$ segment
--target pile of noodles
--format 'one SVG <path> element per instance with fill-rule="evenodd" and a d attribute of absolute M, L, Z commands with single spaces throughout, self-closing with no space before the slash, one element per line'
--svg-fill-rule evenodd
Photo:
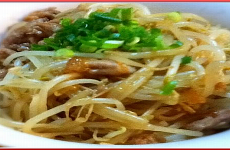
<path fill-rule="evenodd" d="M 167 13 L 153 14 L 145 7 L 137 4 L 128 5 L 124 4 L 120 5 L 108 4 L 91 4 L 88 9 L 87 18 L 90 13 L 100 9 L 100 11 L 108 11 L 115 7 L 134 7 L 136 15 L 134 19 L 144 26 L 151 26 L 159 28 L 168 35 L 163 38 L 167 41 L 176 39 L 183 42 L 183 46 L 175 49 L 170 49 L 158 51 L 138 52 L 107 51 L 104 53 L 75 53 L 75 56 L 93 58 L 108 59 L 123 63 L 130 66 L 136 67 L 137 71 L 133 73 L 127 78 L 120 78 L 119 81 L 114 81 L 107 78 L 100 79 L 78 78 L 78 74 L 60 74 L 68 61 L 68 59 L 58 59 L 54 57 L 55 51 L 29 51 L 17 52 L 6 58 L 3 64 L 6 66 L 12 66 L 2 81 L 0 81 L 0 92 L 1 96 L 0 107 L 0 124 L 7 126 L 26 133 L 49 138 L 86 143 L 105 144 L 128 144 L 127 140 L 138 134 L 145 133 L 155 133 L 166 138 L 166 142 L 182 140 L 203 136 L 203 132 L 188 130 L 181 124 L 186 121 L 187 116 L 191 116 L 196 114 L 204 103 L 211 101 L 214 103 L 224 103 L 225 108 L 229 106 L 230 90 L 230 74 L 228 70 L 230 69 L 230 64 L 228 52 L 230 51 L 229 43 L 230 31 L 217 27 L 212 27 L 208 21 L 197 15 L 188 13 L 181 13 L 182 17 L 181 21 L 175 23 L 164 19 Z M 195 102 L 192 104 L 181 99 L 181 90 L 191 88 L 199 92 L 200 96 L 206 98 L 205 102 Z M 161 95 L 160 91 L 166 80 L 174 80 L 178 81 L 178 85 L 171 95 Z M 185 56 L 191 56 L 193 61 L 185 65 L 181 65 L 181 59 Z M 225 91 L 215 89 L 216 83 L 222 83 L 226 86 Z M 218 100 L 215 99 L 211 96 L 218 96 Z"/>

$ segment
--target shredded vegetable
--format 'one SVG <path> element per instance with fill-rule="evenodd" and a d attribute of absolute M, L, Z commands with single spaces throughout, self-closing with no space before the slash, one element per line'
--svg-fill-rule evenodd
<path fill-rule="evenodd" d="M 83 143 L 100 144 L 115 144 L 124 145 L 162 143 L 189 139 L 215 133 L 230 128 L 230 105 L 229 101 L 230 95 L 230 57 L 229 53 L 230 33 L 227 29 L 212 26 L 207 20 L 195 14 L 178 12 L 151 14 L 147 7 L 134 3 L 125 4 L 99 3 L 86 3 L 60 13 L 54 8 L 50 8 L 29 14 L 24 21 L 11 27 L 2 42 L 0 50 L 1 59 L 0 80 L 0 124 L 10 127 L 25 133 L 59 140 Z M 47 36 L 45 30 L 51 31 Z"/>

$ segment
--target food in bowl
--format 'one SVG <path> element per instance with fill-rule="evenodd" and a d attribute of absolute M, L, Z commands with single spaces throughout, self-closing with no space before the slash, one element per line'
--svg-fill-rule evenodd
<path fill-rule="evenodd" d="M 84 143 L 103 144 L 144 144 L 161 143 L 184 140 L 216 133 L 229 128 L 230 117 L 229 102 L 229 86 L 230 80 L 229 67 L 230 34 L 229 30 L 213 26 L 206 20 L 198 15 L 180 12 L 174 12 L 155 14 L 151 14 L 147 8 L 138 4 L 87 4 L 80 4 L 77 8 L 61 12 L 53 8 L 49 8 L 32 12 L 20 22 L 10 27 L 2 42 L 0 51 L 1 65 L 1 79 L 0 83 L 1 103 L 1 114 L 0 123 L 4 125 L 29 134 L 66 141 L 72 141 Z"/>

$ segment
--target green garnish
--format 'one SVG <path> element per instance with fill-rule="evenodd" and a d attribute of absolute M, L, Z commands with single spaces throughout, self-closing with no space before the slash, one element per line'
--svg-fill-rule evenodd
<path fill-rule="evenodd" d="M 175 43 L 169 46 L 169 47 L 173 49 L 176 48 L 180 47 L 184 44 L 182 42 L 178 41 L 175 42 Z"/>
<path fill-rule="evenodd" d="M 174 90 L 176 87 L 178 83 L 177 81 L 171 81 L 167 83 L 166 83 L 161 90 L 160 95 L 171 95 Z"/>
<path fill-rule="evenodd" d="M 88 53 L 92 53 L 96 51 L 97 49 L 97 47 L 96 46 L 92 46 L 83 44 L 79 47 L 79 51 Z"/>
<path fill-rule="evenodd" d="M 108 40 L 106 41 L 102 44 L 101 48 L 108 49 L 114 49 L 120 47 L 124 42 L 125 41 L 112 40 Z"/>
<path fill-rule="evenodd" d="M 106 21 L 116 23 L 122 23 L 122 20 L 117 18 L 111 17 L 103 13 L 93 13 L 95 14 L 91 15 L 97 19 L 101 19 L 99 20 Z"/>
<path fill-rule="evenodd" d="M 192 59 L 192 57 L 190 56 L 186 56 L 182 58 L 181 59 L 181 64 L 185 64 L 183 65 L 191 63 Z"/>
<path fill-rule="evenodd" d="M 172 13 L 168 13 L 167 17 L 171 20 L 175 22 L 177 22 L 181 21 L 182 17 L 180 13 L 181 12 L 170 12 Z"/>
<path fill-rule="evenodd" d="M 70 57 L 73 57 L 74 56 L 74 52 L 72 50 L 65 48 L 61 49 L 60 49 L 55 52 L 55 56 L 58 57 L 68 57 L 66 58 Z"/>
<path fill-rule="evenodd" d="M 89 15 L 89 18 L 81 18 L 73 22 L 70 18 L 65 18 L 60 21 L 62 28 L 56 32 L 52 38 L 44 38 L 44 45 L 40 45 L 34 44 L 31 47 L 32 50 L 50 51 L 55 50 L 55 51 L 66 48 L 71 47 L 71 50 L 75 52 L 94 53 L 99 53 L 110 50 L 114 50 L 118 48 L 122 51 L 136 52 L 149 51 L 155 51 L 159 50 L 170 49 L 179 47 L 184 44 L 179 41 L 171 45 L 166 45 L 164 42 L 163 34 L 161 30 L 157 28 L 151 29 L 147 29 L 140 25 L 137 21 L 133 20 L 133 8 L 115 8 L 110 11 L 105 13 L 99 12 L 94 12 Z M 65 54 L 62 52 L 63 56 Z"/>

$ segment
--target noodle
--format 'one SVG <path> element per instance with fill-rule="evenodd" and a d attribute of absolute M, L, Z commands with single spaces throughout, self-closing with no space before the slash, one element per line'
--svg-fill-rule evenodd
<path fill-rule="evenodd" d="M 96 4 L 82 4 L 75 8 L 60 13 L 52 14 L 54 18 L 42 18 L 39 23 L 57 23 L 60 29 L 36 43 L 31 42 L 26 51 L 17 50 L 2 61 L 2 68 L 9 70 L 0 80 L 0 124 L 27 133 L 43 137 L 67 141 L 96 144 L 146 144 L 179 141 L 207 135 L 206 131 L 213 133 L 218 131 L 219 125 L 229 123 L 230 117 L 222 113 L 230 110 L 230 57 L 229 53 L 230 37 L 230 30 L 219 27 L 214 27 L 205 19 L 195 14 L 179 12 L 152 14 L 147 7 L 137 4 L 94 3 Z M 10 29 L 5 40 L 20 28 L 29 25 L 24 21 Z M 209 118 L 214 119 L 212 126 L 208 123 L 195 125 Z M 16 45 L 22 48 L 25 43 Z M 11 48 L 5 46 L 3 41 L 2 48 Z M 229 128 L 227 124 L 223 129 Z"/>

